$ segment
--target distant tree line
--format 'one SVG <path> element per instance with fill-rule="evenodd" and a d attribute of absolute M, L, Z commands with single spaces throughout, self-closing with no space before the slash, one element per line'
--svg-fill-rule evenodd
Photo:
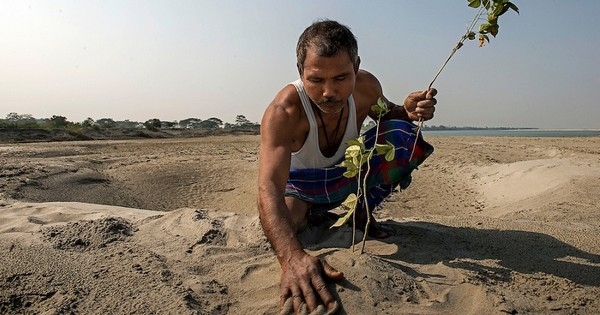
<path fill-rule="evenodd" d="M 436 131 L 446 131 L 479 130 L 516 130 L 531 129 L 535 129 L 537 128 L 515 127 L 475 127 L 467 126 L 461 127 L 451 126 L 447 126 L 441 125 L 437 126 L 435 125 L 429 126 L 425 125 L 423 129 L 425 130 Z"/>
<path fill-rule="evenodd" d="M 88 118 L 81 122 L 69 122 L 65 116 L 55 115 L 49 118 L 36 118 L 29 114 L 20 114 L 13 112 L 7 115 L 5 119 L 0 119 L 0 129 L 18 130 L 29 129 L 61 129 L 75 131 L 85 129 L 127 129 L 131 130 L 136 129 L 144 129 L 152 131 L 165 130 L 185 130 L 189 129 L 208 130 L 218 130 L 229 131 L 233 133 L 237 132 L 250 133 L 258 133 L 260 128 L 259 124 L 251 122 L 243 115 L 237 115 L 234 123 L 223 122 L 220 118 L 212 117 L 204 120 L 197 118 L 189 118 L 178 121 L 162 121 L 157 118 L 150 119 L 144 122 L 140 122 L 127 120 L 121 121 L 116 121 L 110 118 L 103 118 L 96 120 Z"/>

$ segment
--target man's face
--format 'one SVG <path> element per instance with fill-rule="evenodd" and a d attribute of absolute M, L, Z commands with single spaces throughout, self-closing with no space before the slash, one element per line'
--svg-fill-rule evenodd
<path fill-rule="evenodd" d="M 304 70 L 301 77 L 309 97 L 312 101 L 324 108 L 338 109 L 343 104 L 347 102 L 355 87 L 356 73 L 358 65 L 354 65 L 348 54 L 345 50 L 339 51 L 336 55 L 329 57 L 319 56 L 316 52 L 317 50 L 312 46 L 307 49 L 307 54 L 304 63 Z"/>

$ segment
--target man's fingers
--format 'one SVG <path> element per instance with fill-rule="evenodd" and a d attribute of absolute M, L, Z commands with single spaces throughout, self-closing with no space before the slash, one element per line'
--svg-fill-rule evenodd
<path fill-rule="evenodd" d="M 327 314 L 334 314 L 339 308 L 339 304 L 330 291 L 326 284 L 322 278 L 313 279 L 313 285 L 316 289 L 323 303 L 327 310 Z M 337 281 L 344 279 L 344 274 L 342 272 L 338 271 L 330 265 L 324 260 L 320 259 L 321 264 L 324 276 L 332 280 Z"/>
<path fill-rule="evenodd" d="M 327 312 L 324 314 L 328 315 L 337 313 L 340 307 L 339 306 L 339 302 L 336 300 L 333 301 L 333 302 L 328 305 L 327 306 Z"/>
<path fill-rule="evenodd" d="M 327 314 L 332 314 L 336 312 L 339 307 L 339 305 L 337 301 L 330 291 L 323 279 L 319 277 L 313 279 L 313 285 L 317 291 L 323 304 L 327 310 Z"/>
<path fill-rule="evenodd" d="M 294 312 L 296 315 L 302 304 L 304 304 L 304 301 L 302 297 L 302 293 L 300 292 L 296 292 L 291 295 Z"/>
<path fill-rule="evenodd" d="M 437 90 L 434 88 L 430 88 L 430 89 L 425 92 L 427 92 L 425 98 L 430 99 L 436 96 L 434 95 L 437 95 Z"/>
<path fill-rule="evenodd" d="M 280 306 L 283 306 L 287 299 L 291 296 L 291 292 L 289 288 L 283 288 L 282 286 L 281 290 L 280 299 Z"/>
<path fill-rule="evenodd" d="M 289 297 L 283 300 L 285 301 L 281 304 L 280 309 L 279 315 L 283 315 L 294 314 L 293 303 L 292 299 L 293 298 Z"/>
<path fill-rule="evenodd" d="M 344 274 L 342 272 L 338 271 L 330 265 L 324 260 L 320 260 L 322 268 L 323 268 L 324 274 L 326 277 L 335 281 L 341 280 L 344 278 Z"/>
<path fill-rule="evenodd" d="M 307 304 L 304 306 L 307 306 L 309 311 L 312 312 L 318 306 L 319 302 L 315 293 L 312 286 L 311 285 L 307 283 L 307 284 L 301 286 L 303 293 L 303 301 Z"/>

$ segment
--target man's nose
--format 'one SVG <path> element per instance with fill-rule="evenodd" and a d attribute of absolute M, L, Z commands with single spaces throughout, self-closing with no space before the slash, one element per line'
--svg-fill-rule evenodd
<path fill-rule="evenodd" d="M 326 98 L 331 98 L 336 96 L 336 88 L 335 84 L 331 82 L 328 82 L 323 85 L 323 97 Z"/>

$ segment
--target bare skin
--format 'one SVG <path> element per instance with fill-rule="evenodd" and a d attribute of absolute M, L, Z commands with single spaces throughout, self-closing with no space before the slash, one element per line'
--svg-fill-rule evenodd
<path fill-rule="evenodd" d="M 300 149 L 304 143 L 309 131 L 309 123 L 298 94 L 292 85 L 286 85 L 276 96 L 266 109 L 261 124 L 261 141 L 258 186 L 258 206 L 261 223 L 266 236 L 272 245 L 281 267 L 281 307 L 288 298 L 293 298 L 293 308 L 296 313 L 304 304 L 310 313 L 322 304 L 329 311 L 336 311 L 339 305 L 325 283 L 325 279 L 342 280 L 343 274 L 324 261 L 307 253 L 297 237 L 297 231 L 304 224 L 310 204 L 298 199 L 284 196 L 291 160 L 291 153 Z M 360 59 L 353 63 L 346 50 L 330 57 L 319 56 L 314 48 L 309 47 L 303 69 L 300 74 L 306 90 L 311 100 L 325 110 L 322 114 L 323 121 L 318 120 L 320 150 L 325 154 L 335 152 L 340 145 L 347 124 L 348 110 L 347 100 L 351 94 L 356 104 L 357 126 L 361 126 L 367 116 L 376 117 L 375 113 L 371 112 L 371 107 L 381 96 L 387 103 L 391 110 L 383 119 L 401 119 L 409 121 L 432 119 L 435 109 L 435 89 L 410 93 L 405 100 L 403 106 L 396 105 L 385 98 L 379 81 L 371 73 L 359 69 Z M 342 120 L 336 138 L 334 130 L 338 122 L 339 115 L 336 111 L 344 105 Z M 329 140 L 329 148 L 326 140 L 325 131 Z M 320 110 L 313 104 L 313 111 Z"/>

